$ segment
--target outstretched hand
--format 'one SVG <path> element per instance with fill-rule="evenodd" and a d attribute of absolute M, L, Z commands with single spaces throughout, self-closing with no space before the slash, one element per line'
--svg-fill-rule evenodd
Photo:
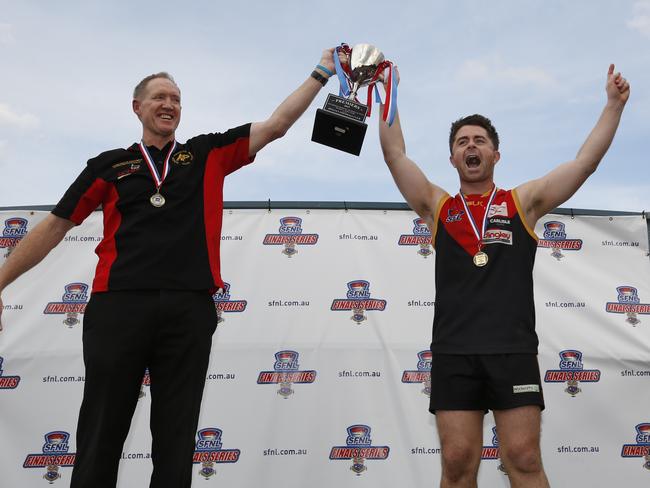
<path fill-rule="evenodd" d="M 319 64 L 323 66 L 332 72 L 335 72 L 334 56 L 335 48 L 330 48 L 324 50 Z"/>
<path fill-rule="evenodd" d="M 622 76 L 620 72 L 615 72 L 615 65 L 610 63 L 607 76 L 606 91 L 608 100 L 625 104 L 629 98 L 630 92 L 630 86 L 626 79 Z"/>

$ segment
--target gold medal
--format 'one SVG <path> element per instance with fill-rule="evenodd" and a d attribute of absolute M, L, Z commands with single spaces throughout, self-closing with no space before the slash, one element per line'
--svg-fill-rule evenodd
<path fill-rule="evenodd" d="M 486 265 L 488 262 L 488 256 L 485 252 L 481 251 L 478 251 L 473 257 L 473 261 L 474 265 L 478 267 L 482 267 Z"/>

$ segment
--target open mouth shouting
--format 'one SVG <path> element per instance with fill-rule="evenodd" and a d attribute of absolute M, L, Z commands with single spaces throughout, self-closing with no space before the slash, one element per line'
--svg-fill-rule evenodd
<path fill-rule="evenodd" d="M 474 154 L 470 154 L 465 157 L 465 163 L 467 167 L 471 169 L 473 168 L 477 168 L 481 165 L 481 161 L 478 155 Z"/>

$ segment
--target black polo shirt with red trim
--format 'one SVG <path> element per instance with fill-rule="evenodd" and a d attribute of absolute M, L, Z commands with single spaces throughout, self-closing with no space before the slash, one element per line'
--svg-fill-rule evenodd
<path fill-rule="evenodd" d="M 516 191 L 498 189 L 491 205 L 487 208 L 489 193 L 482 195 L 467 195 L 467 205 L 479 230 L 487 211 L 486 229 L 481 250 L 488 255 L 488 263 L 483 267 L 474 265 L 473 257 L 479 250 L 477 238 L 470 224 L 460 195 L 443 197 L 436 212 L 435 227 L 432 232 L 436 252 L 435 275 L 436 294 L 433 330 L 432 352 L 442 354 L 480 354 L 537 353 L 538 340 L 535 330 L 535 311 L 533 293 L 533 270 L 538 238 L 525 221 Z"/>
<path fill-rule="evenodd" d="M 88 161 L 86 167 L 53 210 L 52 214 L 79 224 L 100 205 L 103 209 L 104 237 L 96 249 L 99 259 L 93 284 L 93 292 L 140 289 L 215 289 L 223 286 L 220 270 L 220 249 L 223 203 L 223 185 L 225 176 L 254 160 L 249 155 L 250 123 L 221 133 L 204 134 L 190 139 L 184 144 L 177 144 L 169 163 L 169 172 L 160 189 L 166 204 L 158 208 L 151 204 L 150 198 L 156 191 L 155 183 L 138 145 L 107 151 Z M 156 163 L 161 164 L 171 148 L 171 142 L 164 148 L 149 147 L 149 152 Z"/>

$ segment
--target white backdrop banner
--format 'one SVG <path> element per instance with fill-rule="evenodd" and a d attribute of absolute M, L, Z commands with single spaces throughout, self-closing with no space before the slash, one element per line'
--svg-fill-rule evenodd
<path fill-rule="evenodd" d="M 435 486 L 440 476 L 440 452 L 434 417 L 428 413 L 431 327 L 434 311 L 434 256 L 428 230 L 413 212 L 400 210 L 225 209 L 221 262 L 226 288 L 214 297 L 220 321 L 214 339 L 196 445 L 194 486 L 294 488 L 366 487 L 379 488 Z M 537 328 L 540 339 L 539 358 L 547 407 L 543 414 L 542 448 L 544 461 L 552 486 L 641 487 L 650 486 L 650 267 L 646 221 L 638 215 L 609 217 L 548 215 L 535 228 L 540 239 L 535 272 Z M 95 249 L 102 233 L 102 215 L 95 212 L 41 263 L 4 291 L 3 331 L 0 335 L 0 480 L 1 487 L 69 486 L 76 445 L 74 435 L 84 379 L 81 345 L 82 320 L 96 263 Z M 151 470 L 148 375 L 144 374 L 141 396 L 124 450 L 118 487 L 146 487 Z M 498 439 L 492 414 L 485 416 L 483 457 L 478 485 L 489 487 L 509 486 L 499 458 Z M 22 236 L 46 216 L 47 212 L 1 211 L 0 264 Z M 501 306 L 510 306 L 506 295 Z"/>

